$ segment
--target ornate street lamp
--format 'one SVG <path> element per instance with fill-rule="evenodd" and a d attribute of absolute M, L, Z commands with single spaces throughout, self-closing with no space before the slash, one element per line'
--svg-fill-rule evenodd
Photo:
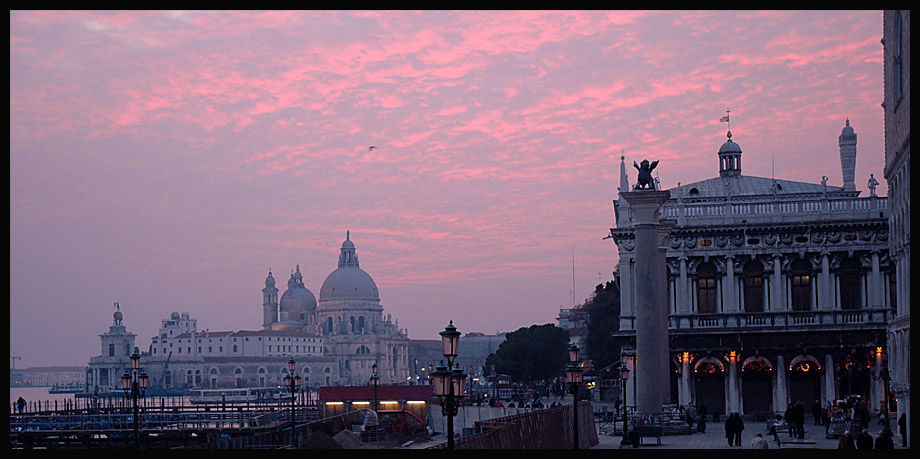
<path fill-rule="evenodd" d="M 379 383 L 378 371 L 378 367 L 376 363 L 372 367 L 372 375 L 370 379 L 373 386 L 374 394 L 374 408 L 375 414 L 378 410 L 378 401 L 377 390 Z"/>
<path fill-rule="evenodd" d="M 578 392 L 582 382 L 582 369 L 578 366 L 579 358 L 579 350 L 577 346 L 573 344 L 568 348 L 570 362 L 566 368 L 566 375 L 565 380 L 570 386 L 573 396 L 573 422 L 574 444 L 574 449 L 579 449 L 578 430 Z"/>
<path fill-rule="evenodd" d="M 447 416 L 447 430 L 448 440 L 447 445 L 448 449 L 454 449 L 454 440 L 453 417 L 457 415 L 460 399 L 462 399 L 465 388 L 466 376 L 461 368 L 453 368 L 454 359 L 458 354 L 460 332 L 457 331 L 450 320 L 449 325 L 441 332 L 443 353 L 447 361 L 447 365 L 439 365 L 435 371 L 429 372 L 434 388 L 434 394 L 441 399 L 442 415 Z"/>
<path fill-rule="evenodd" d="M 627 405 L 626 401 L 627 393 L 627 383 L 630 371 L 628 364 L 629 355 L 625 353 L 621 353 L 620 359 L 621 361 L 621 365 L 619 371 L 619 375 L 623 391 L 623 437 L 621 441 L 621 446 L 627 446 L 633 444 L 628 438 L 628 430 Z"/>
<path fill-rule="evenodd" d="M 145 372 L 138 375 L 140 358 L 136 347 L 134 352 L 130 357 L 131 373 L 124 373 L 121 379 L 124 392 L 125 398 L 132 401 L 133 411 L 133 419 L 134 441 L 136 450 L 140 448 L 139 433 L 139 400 L 144 398 L 147 387 L 148 389 L 149 379 Z"/>
<path fill-rule="evenodd" d="M 290 440 L 291 448 L 296 448 L 295 435 L 295 409 L 296 391 L 301 383 L 301 377 L 294 374 L 296 364 L 293 358 L 291 358 L 288 363 L 289 374 L 284 376 L 284 382 L 291 392 L 291 429 Z"/>

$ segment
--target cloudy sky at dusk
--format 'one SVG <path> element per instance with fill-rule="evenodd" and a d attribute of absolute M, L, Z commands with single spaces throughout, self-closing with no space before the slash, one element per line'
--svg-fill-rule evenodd
<path fill-rule="evenodd" d="M 202 330 L 260 329 L 263 280 L 271 268 L 282 290 L 297 263 L 314 295 L 335 265 L 348 229 L 364 270 L 376 280 L 384 309 L 415 339 L 435 339 L 450 319 L 461 332 L 493 333 L 556 321 L 559 309 L 587 299 L 599 281 L 610 280 L 617 261 L 615 244 L 604 238 L 612 226 L 621 151 L 627 160 L 657 159 L 661 186 L 669 188 L 718 175 L 717 152 L 728 126 L 718 121 L 730 108 L 733 139 L 743 148 L 743 174 L 842 185 L 837 138 L 848 117 L 859 138 L 855 185 L 866 196 L 869 173 L 880 179 L 879 195 L 888 195 L 883 166 L 882 12 L 878 11 L 625 11 L 272 11 L 266 12 L 10 11 L 10 345 L 18 366 L 83 365 L 101 352 L 98 335 L 108 330 L 116 300 L 143 350 L 172 311 L 189 312 Z"/>

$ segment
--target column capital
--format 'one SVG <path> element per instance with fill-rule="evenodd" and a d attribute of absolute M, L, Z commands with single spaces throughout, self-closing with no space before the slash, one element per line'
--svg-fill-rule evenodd
<path fill-rule="evenodd" d="M 662 191 L 636 191 L 621 193 L 620 194 L 629 204 L 633 211 L 633 225 L 642 224 L 659 224 L 659 214 L 662 204 L 670 198 L 670 191 L 664 190 Z"/>

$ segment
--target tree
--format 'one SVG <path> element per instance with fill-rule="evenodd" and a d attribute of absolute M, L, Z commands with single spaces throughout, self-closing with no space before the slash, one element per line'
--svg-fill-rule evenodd
<path fill-rule="evenodd" d="M 568 332 L 552 324 L 546 324 L 521 328 L 507 335 L 496 351 L 488 356 L 486 360 L 486 366 L 495 365 L 496 372 L 507 374 L 514 380 L 531 383 L 541 380 L 549 380 L 561 374 L 564 368 L 568 363 L 568 347 L 570 338 Z"/>
<path fill-rule="evenodd" d="M 613 338 L 613 333 L 619 330 L 620 294 L 617 284 L 613 281 L 609 281 L 604 284 L 597 285 L 591 303 L 588 307 L 590 319 L 587 326 L 588 334 L 585 343 L 585 351 L 588 357 L 593 361 L 594 367 L 600 369 L 618 361 L 620 350 L 619 346 Z"/>

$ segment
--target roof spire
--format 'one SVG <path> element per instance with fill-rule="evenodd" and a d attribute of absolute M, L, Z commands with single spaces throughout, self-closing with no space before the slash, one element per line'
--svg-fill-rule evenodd
<path fill-rule="evenodd" d="M 621 150 L 620 178 L 620 182 L 619 189 L 620 192 L 628 192 L 629 190 L 627 171 L 625 164 L 625 157 L 624 150 Z"/>

